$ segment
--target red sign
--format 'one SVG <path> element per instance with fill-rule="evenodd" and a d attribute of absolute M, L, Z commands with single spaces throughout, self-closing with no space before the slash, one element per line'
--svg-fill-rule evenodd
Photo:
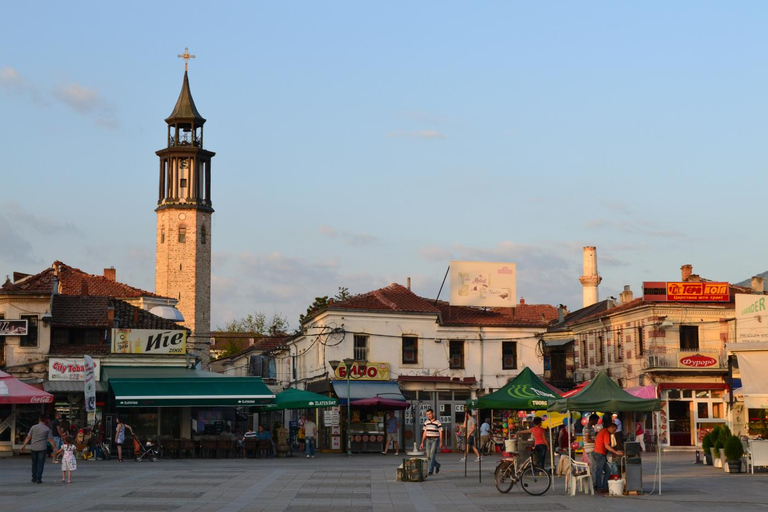
<path fill-rule="evenodd" d="M 350 380 L 389 380 L 389 363 L 359 362 L 355 362 L 350 365 L 349 376 Z M 347 380 L 347 366 L 342 362 L 334 371 L 336 380 Z"/>
<path fill-rule="evenodd" d="M 688 355 L 681 355 L 679 360 L 680 366 L 688 368 L 707 368 L 718 367 L 718 358 L 698 353 Z"/>
<path fill-rule="evenodd" d="M 650 301 L 704 302 L 728 302 L 730 299 L 729 283 L 725 282 L 643 282 L 644 300 Z"/>

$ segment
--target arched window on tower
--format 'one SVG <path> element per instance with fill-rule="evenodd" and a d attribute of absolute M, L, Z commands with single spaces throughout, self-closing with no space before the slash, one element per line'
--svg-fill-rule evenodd
<path fill-rule="evenodd" d="M 161 244 L 165 242 L 165 226 L 161 227 L 160 240 Z"/>
<path fill-rule="evenodd" d="M 207 233 L 205 225 L 204 224 L 201 228 L 200 238 L 201 240 L 201 244 L 205 245 L 207 242 Z"/>
<path fill-rule="evenodd" d="M 178 242 L 181 243 L 185 243 L 186 241 L 186 227 L 182 225 L 178 227 Z"/>

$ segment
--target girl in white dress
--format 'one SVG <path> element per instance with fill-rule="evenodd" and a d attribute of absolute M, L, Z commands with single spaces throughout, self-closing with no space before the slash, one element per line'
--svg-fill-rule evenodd
<path fill-rule="evenodd" d="M 72 441 L 70 434 L 66 434 L 62 441 L 62 445 L 60 449 L 56 451 L 54 455 L 63 454 L 61 462 L 62 482 L 71 483 L 71 472 L 77 470 L 76 453 L 77 447 Z"/>

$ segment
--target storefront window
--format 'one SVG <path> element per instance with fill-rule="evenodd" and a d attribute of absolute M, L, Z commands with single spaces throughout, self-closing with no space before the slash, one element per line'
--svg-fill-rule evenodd
<path fill-rule="evenodd" d="M 165 409 L 161 411 L 160 431 L 160 435 L 175 438 L 180 436 L 180 423 L 181 417 L 180 410 L 176 409 Z"/>
<path fill-rule="evenodd" d="M 692 399 L 693 397 L 693 391 L 691 390 L 683 390 L 682 393 L 682 398 L 687 399 Z"/>
<path fill-rule="evenodd" d="M 764 409 L 748 409 L 748 415 L 749 419 L 748 426 L 748 433 L 751 435 L 759 435 L 763 437 L 763 439 L 768 438 L 768 410 Z"/>
<path fill-rule="evenodd" d="M 132 428 L 134 434 L 143 442 L 150 438 L 155 438 L 158 434 L 158 408 L 137 408 L 132 409 L 128 412 L 123 412 L 119 414 L 120 420 Z M 130 436 L 130 432 L 126 432 L 126 437 Z"/>
<path fill-rule="evenodd" d="M 722 399 L 724 395 L 724 391 L 722 390 L 712 390 L 711 393 L 712 398 Z"/>
<path fill-rule="evenodd" d="M 709 418 L 708 403 L 698 403 L 697 406 L 698 418 Z"/>
<path fill-rule="evenodd" d="M 667 391 L 667 398 L 670 399 L 680 399 L 680 390 L 675 389 L 671 389 Z"/>
<path fill-rule="evenodd" d="M 235 409 L 231 408 L 205 409 L 203 408 L 193 408 L 191 417 L 192 419 L 192 433 L 198 435 L 219 435 L 228 428 L 232 430 L 235 417 Z"/>
<path fill-rule="evenodd" d="M 0 424 L 10 417 L 12 413 L 12 405 L 2 405 L 0 408 Z M 9 442 L 11 439 L 11 435 L 12 425 L 8 424 L 6 429 L 0 433 L 0 442 Z"/>
<path fill-rule="evenodd" d="M 712 417 L 715 418 L 723 418 L 725 417 L 724 412 L 724 403 L 713 403 L 712 406 Z"/>
<path fill-rule="evenodd" d="M 696 392 L 696 398 L 710 398 L 710 391 L 708 390 L 701 390 Z"/>

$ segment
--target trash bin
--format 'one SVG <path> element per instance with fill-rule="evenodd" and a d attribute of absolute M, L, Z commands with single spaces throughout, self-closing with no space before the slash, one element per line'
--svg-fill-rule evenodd
<path fill-rule="evenodd" d="M 506 440 L 505 441 L 505 451 L 509 453 L 514 452 L 516 451 L 517 447 L 517 443 L 515 439 L 508 439 Z"/>

